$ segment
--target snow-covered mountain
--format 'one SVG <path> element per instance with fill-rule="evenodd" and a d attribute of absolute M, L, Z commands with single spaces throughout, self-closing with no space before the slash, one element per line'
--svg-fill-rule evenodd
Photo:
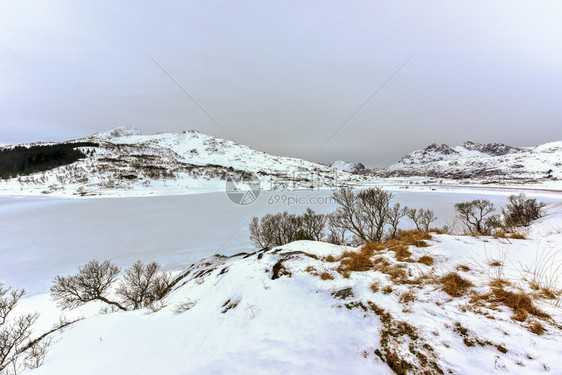
<path fill-rule="evenodd" d="M 330 166 L 339 170 L 351 173 L 358 173 L 363 170 L 365 170 L 365 166 L 361 163 L 353 163 L 345 161 L 339 160 L 332 163 Z"/>
<path fill-rule="evenodd" d="M 528 179 L 562 178 L 562 141 L 549 143 L 534 147 L 514 147 L 497 143 L 481 144 L 469 141 L 453 148 L 445 144 L 433 144 L 423 149 L 415 151 L 405 156 L 401 160 L 385 169 L 383 173 L 390 177 L 424 176 L 459 179 L 466 178 L 497 179 L 511 180 Z"/>
<path fill-rule="evenodd" d="M 143 135 L 133 127 L 120 127 L 107 132 L 99 133 L 70 142 L 88 142 L 98 146 L 82 146 L 77 148 L 87 156 L 68 165 L 16 178 L 0 181 L 0 191 L 7 193 L 79 195 L 123 195 L 172 194 L 201 191 L 216 191 L 225 189 L 225 181 L 231 177 L 246 179 L 257 177 L 263 189 L 307 188 L 314 187 L 332 187 L 341 182 L 359 181 L 361 177 L 330 167 L 294 158 L 271 155 L 231 141 L 213 137 L 191 130 L 178 133 L 161 133 L 153 135 Z"/>

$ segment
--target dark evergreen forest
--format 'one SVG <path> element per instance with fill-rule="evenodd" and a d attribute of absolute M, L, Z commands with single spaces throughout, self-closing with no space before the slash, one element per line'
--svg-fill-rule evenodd
<path fill-rule="evenodd" d="M 26 147 L 21 146 L 17 146 L 13 148 L 0 149 L 0 178 L 11 178 L 19 176 L 52 169 L 61 166 L 70 164 L 78 160 L 86 157 L 86 154 L 76 148 L 81 147 L 98 147 L 98 143 L 88 142 L 78 142 L 74 143 L 63 143 L 52 145 L 42 145 Z"/>

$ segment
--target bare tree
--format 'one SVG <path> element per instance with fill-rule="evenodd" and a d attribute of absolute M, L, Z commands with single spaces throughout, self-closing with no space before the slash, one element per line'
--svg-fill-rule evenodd
<path fill-rule="evenodd" d="M 289 243 L 301 239 L 305 239 L 302 227 L 303 218 L 294 214 L 289 214 L 287 211 L 275 214 L 266 214 L 261 220 L 256 217 L 253 218 L 249 225 L 250 237 L 255 246 L 262 248 L 271 248 Z"/>
<path fill-rule="evenodd" d="M 112 285 L 115 281 L 120 271 L 118 267 L 114 265 L 108 260 L 100 263 L 96 260 L 92 260 L 84 266 L 80 266 L 78 274 L 64 277 L 57 275 L 51 288 L 51 297 L 56 301 L 58 305 L 64 309 L 72 309 L 82 305 L 88 302 L 98 300 L 117 307 L 122 310 L 127 310 L 127 308 L 118 303 L 107 298 L 107 294 Z"/>
<path fill-rule="evenodd" d="M 407 207 L 401 208 L 400 203 L 396 203 L 388 212 L 387 217 L 388 215 L 388 221 L 390 228 L 388 235 L 389 239 L 396 238 L 399 233 L 398 226 L 401 218 L 407 214 L 408 209 Z"/>
<path fill-rule="evenodd" d="M 302 225 L 301 229 L 303 233 L 302 232 L 302 236 L 306 239 L 318 241 L 322 240 L 324 236 L 324 230 L 326 225 L 327 219 L 326 215 L 322 214 L 318 214 L 313 210 L 311 208 L 307 208 L 305 213 L 301 216 L 302 218 Z"/>
<path fill-rule="evenodd" d="M 116 292 L 122 299 L 123 303 L 132 309 L 139 309 L 143 307 L 147 307 L 164 297 L 164 294 L 171 280 L 169 273 L 161 272 L 161 268 L 159 264 L 155 262 L 150 263 L 146 266 L 139 260 L 133 266 L 126 270 L 124 275 Z"/>
<path fill-rule="evenodd" d="M 494 205 L 488 200 L 477 199 L 469 202 L 458 203 L 454 205 L 459 219 L 464 223 L 471 233 L 476 234 L 487 234 L 487 229 L 484 223 L 486 216 L 495 210 Z"/>
<path fill-rule="evenodd" d="M 437 220 L 437 217 L 433 211 L 429 209 L 420 209 L 421 216 L 420 219 L 420 224 L 423 230 L 423 232 L 428 232 L 430 229 L 430 225 Z"/>
<path fill-rule="evenodd" d="M 544 216 L 544 208 L 546 204 L 542 202 L 538 202 L 533 198 L 527 198 L 524 194 L 512 195 L 508 198 L 509 202 L 505 209 L 501 209 L 504 216 L 505 224 L 508 227 L 527 227 L 534 221 Z"/>
<path fill-rule="evenodd" d="M 20 299 L 25 293 L 23 289 L 21 290 L 6 288 L 0 282 L 0 375 L 16 374 L 22 371 L 26 368 L 33 368 L 35 364 L 40 365 L 46 353 L 48 345 L 48 341 L 34 340 L 30 340 L 33 326 L 37 320 L 39 315 L 36 313 L 30 313 L 15 317 L 10 316 Z"/>
<path fill-rule="evenodd" d="M 356 194 L 349 187 L 345 187 L 333 193 L 333 198 L 339 205 L 330 223 L 340 229 L 344 229 L 350 232 L 365 242 L 380 242 L 384 234 L 385 227 L 388 222 L 389 207 L 392 194 L 384 191 L 379 188 L 371 188 L 363 190 Z"/>

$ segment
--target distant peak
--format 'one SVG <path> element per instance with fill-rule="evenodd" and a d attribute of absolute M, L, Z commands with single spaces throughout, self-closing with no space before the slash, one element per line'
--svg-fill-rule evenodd
<path fill-rule="evenodd" d="M 446 144 L 437 145 L 435 142 L 424 149 L 425 152 L 434 152 L 446 155 L 456 154 L 457 152 Z"/>
<path fill-rule="evenodd" d="M 121 126 L 105 132 L 103 132 L 94 134 L 93 136 L 99 138 L 116 138 L 128 136 L 141 135 L 140 131 L 136 128 L 132 126 Z"/>

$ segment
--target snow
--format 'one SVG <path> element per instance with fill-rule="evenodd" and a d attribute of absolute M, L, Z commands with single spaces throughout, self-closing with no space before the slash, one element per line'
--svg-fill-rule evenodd
<path fill-rule="evenodd" d="M 335 271 L 338 264 L 323 261 L 321 257 L 358 249 L 308 241 L 298 241 L 263 253 L 229 258 L 212 257 L 193 266 L 190 274 L 165 301 L 165 307 L 156 312 L 145 310 L 94 315 L 73 325 L 58 336 L 44 365 L 29 373 L 46 375 L 68 373 L 93 374 L 153 373 L 210 374 L 342 374 L 393 374 L 390 369 L 376 354 L 384 324 L 374 312 L 352 307 L 353 302 L 373 303 L 390 313 L 394 320 L 408 323 L 416 328 L 418 339 L 400 335 L 390 338 L 403 359 L 414 360 L 408 348 L 414 345 L 444 370 L 454 373 L 495 373 L 528 374 L 561 372 L 562 336 L 555 322 L 562 318 L 562 312 L 552 300 L 539 300 L 537 306 L 553 316 L 553 321 L 545 320 L 546 333 L 540 336 L 528 331 L 528 324 L 511 320 L 512 311 L 505 307 L 491 308 L 472 308 L 468 297 L 451 298 L 432 283 L 419 286 L 392 284 L 388 276 L 378 271 L 353 272 L 347 280 Z M 562 205 L 558 203 L 550 207 L 550 215 L 539 222 L 530 233 L 540 230 L 540 235 L 526 240 L 512 240 L 442 235 L 435 235 L 428 248 L 410 247 L 413 259 L 423 255 L 435 256 L 436 265 L 432 267 L 416 263 L 406 263 L 413 275 L 425 273 L 440 275 L 456 269 L 459 264 L 470 266 L 470 271 L 460 273 L 475 284 L 474 291 L 485 292 L 489 281 L 500 271 L 503 277 L 528 289 L 522 270 L 533 263 L 537 252 L 559 244 L 562 238 L 561 232 L 543 232 L 545 226 L 557 226 L 562 220 Z M 272 280 L 272 266 L 281 259 L 291 275 Z M 456 329 L 456 323 L 466 328 L 468 339 L 486 341 L 483 345 L 467 346 L 462 335 Z M 372 293 L 370 286 L 375 280 L 394 289 L 390 294 Z M 335 279 L 323 280 L 308 271 L 309 267 L 330 273 Z M 408 303 L 400 302 L 400 296 L 406 291 L 414 291 L 415 301 Z M 339 298 L 332 293 L 351 287 L 353 295 Z M 490 260 L 500 260 L 504 265 L 500 268 L 489 266 Z M 178 307 L 187 302 L 191 303 L 188 310 L 179 312 Z M 388 261 L 395 262 L 392 253 L 381 253 Z M 199 268 L 212 271 L 204 276 L 197 276 Z M 294 251 L 317 255 L 316 259 Z M 434 349 L 427 352 L 425 344 Z"/>
<path fill-rule="evenodd" d="M 398 162 L 387 167 L 386 171 L 407 175 L 439 175 L 444 177 L 461 176 L 471 176 L 471 183 L 477 181 L 512 180 L 539 179 L 542 185 L 556 185 L 560 189 L 560 183 L 546 178 L 548 170 L 553 170 L 552 176 L 559 179 L 562 174 L 562 141 L 557 141 L 534 147 L 526 147 L 510 148 L 508 152 L 503 155 L 496 155 L 480 151 L 487 146 L 478 144 L 466 142 L 462 145 L 451 148 L 445 145 L 438 146 L 434 145 L 422 150 L 417 150 L 405 156 Z M 493 145 L 499 148 L 509 147 L 504 145 Z"/>
<path fill-rule="evenodd" d="M 201 374 L 342 374 L 390 374 L 394 371 L 377 355 L 386 323 L 373 308 L 362 308 L 372 302 L 390 314 L 394 322 L 405 322 L 415 327 L 416 335 L 392 334 L 390 340 L 399 357 L 423 367 L 415 353 L 421 353 L 447 373 L 561 373 L 562 339 L 559 322 L 562 317 L 560 299 L 537 298 L 534 303 L 553 318 L 540 320 L 547 330 L 541 337 L 529 331 L 529 325 L 540 318 L 531 317 L 525 322 L 514 321 L 509 307 L 473 303 L 469 296 L 454 298 L 444 293 L 435 281 L 418 285 L 395 282 L 379 270 L 353 272 L 346 277 L 337 271 L 338 262 L 327 262 L 326 256 L 338 257 L 357 248 L 312 241 L 297 241 L 269 251 L 255 252 L 249 240 L 248 224 L 252 217 L 283 211 L 301 213 L 308 207 L 325 214 L 336 210 L 328 188 L 302 191 L 311 184 L 305 179 L 298 186 L 266 187 L 255 203 L 245 206 L 234 205 L 224 192 L 226 182 L 216 174 L 229 168 L 265 175 L 273 180 L 280 174 L 315 174 L 324 179 L 333 176 L 357 187 L 380 186 L 394 194 L 393 203 L 434 210 L 439 218 L 436 226 L 448 225 L 461 230 L 454 218 L 454 204 L 478 198 L 489 199 L 499 208 L 507 203 L 507 196 L 521 191 L 548 203 L 548 216 L 533 224 L 524 240 L 435 234 L 427 247 L 409 247 L 414 261 L 427 254 L 436 260 L 434 267 L 414 262 L 399 262 L 391 250 L 376 254 L 394 265 L 401 263 L 411 277 L 426 275 L 438 277 L 463 265 L 470 269 L 458 272 L 474 284 L 473 292 L 482 295 L 490 291 L 489 282 L 498 277 L 511 281 L 511 286 L 532 294 L 530 280 L 561 290 L 562 197 L 560 181 L 546 180 L 503 186 L 435 180 L 424 177 L 384 179 L 367 178 L 337 171 L 350 165 L 340 161 L 329 167 L 292 158 L 271 155 L 193 131 L 142 136 L 135 128 L 123 127 L 83 139 L 102 143 L 94 155 L 75 164 L 25 178 L 0 182 L 0 282 L 29 291 L 18 307 L 16 313 L 36 311 L 42 313 L 35 332 L 44 332 L 63 315 L 69 319 L 84 318 L 56 335 L 44 366 L 28 372 L 35 374 Z M 61 311 L 48 296 L 49 287 L 56 274 L 68 275 L 93 258 L 110 260 L 124 269 L 137 260 L 158 262 L 175 277 L 191 271 L 164 300 L 160 310 L 101 313 L 103 303 L 91 303 L 71 311 Z M 426 161 L 437 168 L 448 169 L 455 160 L 455 168 L 496 167 L 521 163 L 525 171 L 540 171 L 551 164 L 558 176 L 562 141 L 493 157 L 464 145 L 455 147 L 452 156 L 431 151 L 422 156 L 414 153 L 411 162 L 415 169 Z M 148 178 L 141 171 L 135 181 L 118 179 L 140 158 L 155 158 L 163 169 L 178 171 L 173 178 Z M 114 171 L 96 170 L 105 159 L 121 159 Z M 281 262 L 290 273 L 274 279 L 273 266 Z M 388 293 L 371 291 L 374 281 L 393 289 Z M 205 168 L 201 176 L 181 169 L 187 165 Z M 400 300 L 406 291 L 415 294 L 412 303 Z M 480 340 L 483 345 L 466 346 L 466 340 Z M 458 333 L 457 323 L 468 330 L 465 337 Z M 67 199 L 87 193 L 96 198 Z M 334 279 L 320 279 L 321 272 L 328 272 Z M 404 219 L 403 228 L 412 226 Z M 501 267 L 489 264 L 499 260 Z"/>
<path fill-rule="evenodd" d="M 94 258 L 101 259 L 111 258 L 118 266 L 128 266 L 139 259 L 145 262 L 156 260 L 164 265 L 167 270 L 177 270 L 187 263 L 192 263 L 218 252 L 229 256 L 252 248 L 249 239 L 248 224 L 252 217 L 284 211 L 300 214 L 309 206 L 318 212 L 327 213 L 334 211 L 337 206 L 329 199 L 332 190 L 284 192 L 262 192 L 256 202 L 247 206 L 237 206 L 230 201 L 224 192 L 173 196 L 117 198 L 65 199 L 49 197 L 0 197 L 0 252 L 3 256 L 0 268 L 1 279 L 11 285 L 24 287 L 33 294 L 46 292 L 56 274 L 73 272 L 79 264 L 83 264 Z M 394 201 L 410 207 L 429 208 L 435 211 L 440 220 L 434 224 L 439 226 L 453 224 L 454 203 L 475 199 L 475 193 L 468 190 L 457 192 L 414 191 L 397 189 L 392 191 L 395 196 Z M 489 191 L 479 191 L 478 198 L 489 199 L 498 207 L 506 204 L 508 195 L 515 192 L 493 192 Z M 533 195 L 546 202 L 560 201 L 560 195 L 551 194 Z"/>
<path fill-rule="evenodd" d="M 366 168 L 360 163 L 353 163 L 345 161 L 340 160 L 332 163 L 330 167 L 335 168 L 341 171 L 352 173 L 355 173 Z"/>

